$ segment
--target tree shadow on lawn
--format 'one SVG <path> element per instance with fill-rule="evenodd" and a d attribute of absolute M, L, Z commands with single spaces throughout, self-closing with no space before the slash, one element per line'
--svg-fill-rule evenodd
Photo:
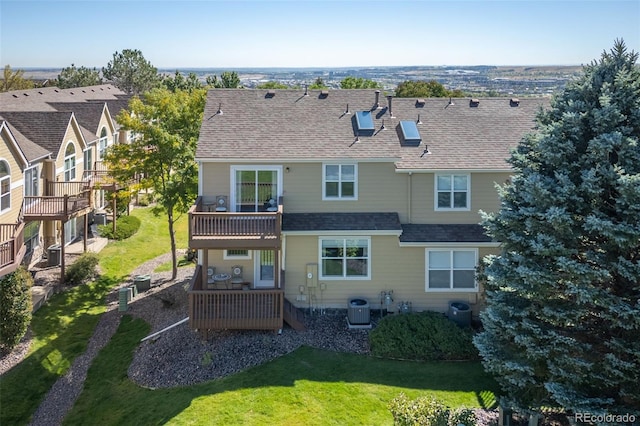
<path fill-rule="evenodd" d="M 101 277 L 93 283 L 68 289 L 55 295 L 42 307 L 34 315 L 30 326 L 33 332 L 34 338 L 32 345 L 43 345 L 29 354 L 18 364 L 4 374 L 1 379 L 0 386 L 2 404 L 0 404 L 0 424 L 26 424 L 55 381 L 65 374 L 77 356 L 85 352 L 89 341 L 103 312 L 104 303 L 95 304 L 97 299 L 104 299 L 116 281 Z"/>
<path fill-rule="evenodd" d="M 256 392 L 260 388 L 295 387 L 298 382 L 314 382 L 358 384 L 373 384 L 415 390 L 417 395 L 432 392 L 454 392 L 474 394 L 478 405 L 484 408 L 494 408 L 499 388 L 495 381 L 485 373 L 479 362 L 433 362 L 429 363 L 381 359 L 361 355 L 339 353 L 302 346 L 289 354 L 267 363 L 224 378 L 192 386 L 151 390 L 140 387 L 127 378 L 127 371 L 141 338 L 147 335 L 151 327 L 143 321 L 124 316 L 118 330 L 110 342 L 100 353 L 90 368 L 85 388 L 71 413 L 65 421 L 66 424 L 86 424 L 90 422 L 102 424 L 162 424 L 169 421 L 193 405 L 196 400 L 212 395 L 250 389 Z"/>

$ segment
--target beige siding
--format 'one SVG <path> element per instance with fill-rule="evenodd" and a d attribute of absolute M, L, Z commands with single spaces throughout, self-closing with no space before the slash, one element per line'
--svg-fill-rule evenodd
<path fill-rule="evenodd" d="M 69 142 L 73 143 L 75 147 L 76 165 L 76 181 L 81 180 L 84 171 L 83 160 L 83 152 L 86 147 L 82 140 L 80 133 L 74 125 L 70 124 L 65 135 L 56 159 L 56 181 L 64 181 L 64 163 L 65 153 Z"/>
<path fill-rule="evenodd" d="M 468 224 L 479 223 L 481 219 L 479 212 L 481 210 L 489 212 L 499 210 L 500 202 L 495 183 L 503 184 L 509 177 L 509 173 L 471 173 L 471 202 L 469 211 L 435 211 L 435 198 L 434 173 L 413 174 L 411 178 L 412 196 L 411 223 L 440 224 Z"/>
<path fill-rule="evenodd" d="M 5 139 L 4 133 L 2 136 L 3 142 L 0 148 L 0 158 L 7 161 L 10 169 L 11 179 L 11 200 L 10 209 L 0 213 L 0 223 L 4 223 L 7 224 L 16 222 L 21 208 L 24 193 L 23 167 L 19 159 L 20 157 L 12 143 Z"/>
<path fill-rule="evenodd" d="M 395 173 L 394 163 L 358 163 L 358 200 L 349 200 L 335 201 L 322 199 L 322 163 L 288 163 L 283 165 L 283 184 L 284 210 L 289 213 L 314 212 L 399 212 L 401 221 L 406 221 L 407 217 L 408 184 L 406 175 Z M 214 197 L 218 195 L 230 195 L 230 172 L 232 163 L 204 163 L 203 168 L 203 196 L 208 197 Z M 290 168 L 288 173 L 285 168 Z"/>
<path fill-rule="evenodd" d="M 251 259 L 224 259 L 224 250 L 208 250 L 208 258 L 209 266 L 215 267 L 216 274 L 224 273 L 231 274 L 232 267 L 236 265 L 242 266 L 243 270 L 243 281 L 250 282 L 253 287 L 254 277 L 254 264 L 255 254 L 250 249 Z"/>
<path fill-rule="evenodd" d="M 447 312 L 450 301 L 464 301 L 470 303 L 475 315 L 479 312 L 481 296 L 479 292 L 426 292 L 425 287 L 425 247 L 400 247 L 396 236 L 371 236 L 371 280 L 322 280 L 318 282 L 326 284 L 326 291 L 320 291 L 320 286 L 314 290 L 305 289 L 306 301 L 297 301 L 300 285 L 306 286 L 306 264 L 311 263 L 319 263 L 318 254 L 318 236 L 295 236 L 287 235 L 286 240 L 285 291 L 286 297 L 299 307 L 309 307 L 309 300 L 315 300 L 314 306 L 320 307 L 346 309 L 348 300 L 355 297 L 366 298 L 372 309 L 380 309 L 380 292 L 393 290 L 394 308 L 400 301 L 410 301 L 414 310 L 418 311 L 429 310 Z M 479 258 L 497 250 L 489 248 L 479 248 Z"/>

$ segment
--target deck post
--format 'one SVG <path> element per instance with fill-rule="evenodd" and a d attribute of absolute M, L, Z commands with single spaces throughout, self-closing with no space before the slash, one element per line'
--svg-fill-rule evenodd
<path fill-rule="evenodd" d="M 202 249 L 202 265 L 203 271 L 200 285 L 200 289 L 207 289 L 208 281 L 209 255 L 208 257 L 209 250 L 205 248 L 206 249 Z"/>
<path fill-rule="evenodd" d="M 113 206 L 113 213 L 112 230 L 115 237 L 116 231 L 116 202 L 117 194 L 114 190 L 113 194 L 113 198 L 112 202 Z"/>
<path fill-rule="evenodd" d="M 84 216 L 84 223 L 83 242 L 83 252 L 86 253 L 87 251 L 87 246 L 88 226 L 88 216 L 86 213 Z"/>
<path fill-rule="evenodd" d="M 61 258 L 60 261 L 61 269 L 60 284 L 64 284 L 65 270 L 65 222 L 61 220 L 61 241 L 60 246 L 61 250 L 60 254 Z M 65 195 L 65 201 L 69 197 Z M 65 211 L 66 209 L 66 201 L 65 203 Z"/>

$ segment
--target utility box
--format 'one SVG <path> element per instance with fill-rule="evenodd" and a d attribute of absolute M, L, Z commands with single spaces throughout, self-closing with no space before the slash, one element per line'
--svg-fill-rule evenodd
<path fill-rule="evenodd" d="M 95 213 L 94 218 L 95 224 L 98 225 L 106 225 L 107 223 L 107 214 L 105 213 Z"/>
<path fill-rule="evenodd" d="M 306 286 L 312 288 L 313 288 L 317 287 L 318 283 L 318 264 L 316 263 L 308 263 L 306 266 Z"/>
<path fill-rule="evenodd" d="M 127 311 L 131 293 L 132 293 L 132 289 L 128 288 L 129 287 L 119 288 L 119 300 L 118 309 L 121 313 Z"/>
<path fill-rule="evenodd" d="M 55 244 L 48 247 L 47 252 L 48 266 L 59 266 L 61 262 L 61 245 L 59 244 Z"/>

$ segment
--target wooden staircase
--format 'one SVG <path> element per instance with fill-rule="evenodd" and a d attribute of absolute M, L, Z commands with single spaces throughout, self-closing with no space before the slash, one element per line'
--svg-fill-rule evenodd
<path fill-rule="evenodd" d="M 286 298 L 284 299 L 283 320 L 290 326 L 295 330 L 299 331 L 303 331 L 306 329 L 304 325 L 304 314 L 302 310 L 296 307 Z"/>

